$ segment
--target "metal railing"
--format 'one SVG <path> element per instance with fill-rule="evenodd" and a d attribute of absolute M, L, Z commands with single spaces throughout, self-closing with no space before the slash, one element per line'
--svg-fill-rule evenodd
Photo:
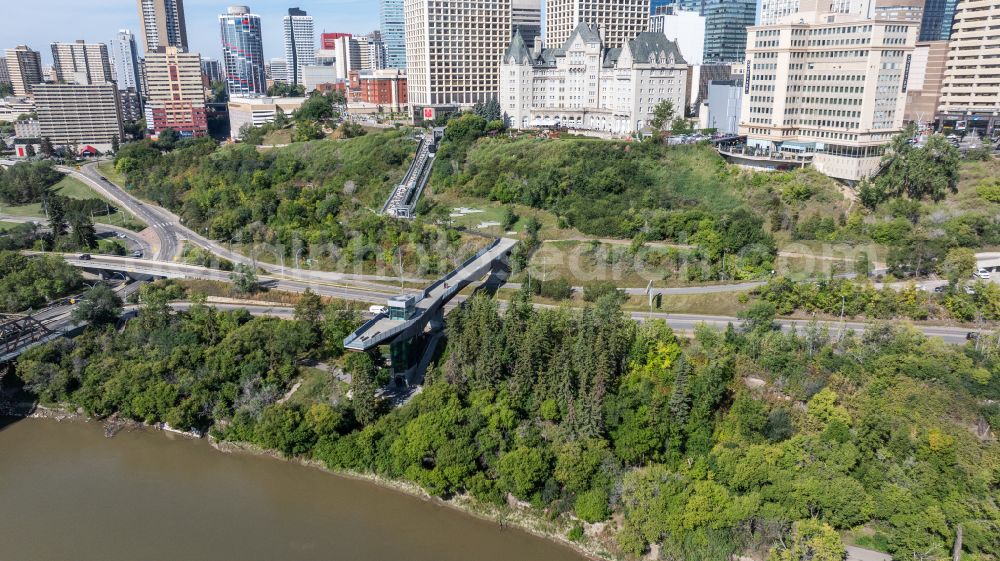
<path fill-rule="evenodd" d="M 488 245 L 447 274 L 423 290 L 418 304 L 429 297 L 434 290 L 455 277 L 463 270 L 494 249 L 501 242 L 501 238 L 496 238 Z M 363 344 L 356 345 L 364 333 L 368 331 L 381 321 L 388 318 L 387 314 L 381 313 L 366 322 L 344 339 L 344 347 L 354 350 L 363 350 L 367 347 Z M 377 336 L 379 340 L 385 340 L 396 335 L 412 326 L 413 322 L 418 320 L 427 313 L 424 309 L 418 309 L 418 313 L 412 317 L 385 331 L 376 333 L 363 341 L 367 341 Z M 451 286 L 434 300 L 438 301 L 447 300 L 462 288 L 461 283 Z"/>

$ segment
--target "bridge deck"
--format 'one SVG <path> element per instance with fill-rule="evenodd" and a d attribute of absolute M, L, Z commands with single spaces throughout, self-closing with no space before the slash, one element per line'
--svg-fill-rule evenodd
<path fill-rule="evenodd" d="M 414 315 L 408 320 L 392 320 L 385 314 L 379 314 L 345 339 L 344 344 L 346 349 L 356 351 L 364 351 L 389 342 L 403 332 L 423 328 L 437 310 L 452 297 L 471 283 L 483 277 L 492 267 L 493 263 L 503 258 L 516 244 L 517 240 L 500 238 L 458 267 L 453 271 L 424 290 L 419 296 Z"/>

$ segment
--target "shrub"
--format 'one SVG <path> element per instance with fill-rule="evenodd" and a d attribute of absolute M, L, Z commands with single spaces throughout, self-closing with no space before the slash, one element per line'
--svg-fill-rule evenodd
<path fill-rule="evenodd" d="M 575 504 L 575 509 L 577 516 L 586 521 L 592 523 L 603 521 L 609 516 L 609 499 L 607 491 L 601 488 L 589 490 L 578 495 Z"/>

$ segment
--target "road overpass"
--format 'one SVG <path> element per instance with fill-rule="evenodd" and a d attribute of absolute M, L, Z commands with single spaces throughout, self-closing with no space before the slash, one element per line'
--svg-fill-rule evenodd
<path fill-rule="evenodd" d="M 72 313 L 78 304 L 71 301 L 82 297 L 78 295 L 29 314 L 0 314 L 0 365 L 16 360 L 21 354 L 34 347 L 70 335 L 84 326 L 72 321 Z M 141 283 L 127 283 L 115 287 L 114 292 L 123 300 L 139 289 Z"/>

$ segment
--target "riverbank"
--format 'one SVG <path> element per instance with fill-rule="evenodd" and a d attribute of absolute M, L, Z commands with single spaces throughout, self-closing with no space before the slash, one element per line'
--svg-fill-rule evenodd
<path fill-rule="evenodd" d="M 148 558 L 205 561 L 236 558 L 245 561 L 328 561 L 332 558 L 365 561 L 404 559 L 413 561 L 555 561 L 585 561 L 576 551 L 520 530 L 498 531 L 497 524 L 379 485 L 275 460 L 259 454 L 224 454 L 212 448 L 206 440 L 195 440 L 147 430 L 123 430 L 113 438 L 106 438 L 99 421 L 4 418 L 0 438 L 0 480 L 19 482 L 15 485 L 0 485 L 0 504 L 15 513 L 0 529 L 5 558 L 32 561 L 69 558 L 78 561 L 131 561 Z"/>
<path fill-rule="evenodd" d="M 447 499 L 431 495 L 412 482 L 382 477 L 375 474 L 331 469 L 318 460 L 285 457 L 277 451 L 263 448 L 253 444 L 223 440 L 208 436 L 209 443 L 217 451 L 229 454 L 243 454 L 268 457 L 282 461 L 294 463 L 335 476 L 366 482 L 442 506 L 485 521 L 498 523 L 501 529 L 514 528 L 570 549 L 592 561 L 615 561 L 622 558 L 611 553 L 597 538 L 606 532 L 606 524 L 588 524 L 579 520 L 580 525 L 585 529 L 584 540 L 579 542 L 568 539 L 567 535 L 574 525 L 564 521 L 562 525 L 555 521 L 547 520 L 529 511 L 522 505 L 509 504 L 507 510 L 479 501 L 468 495 L 462 495 Z"/>
<path fill-rule="evenodd" d="M 335 476 L 365 482 L 451 509 L 484 521 L 497 523 L 502 531 L 508 528 L 516 529 L 567 548 L 592 561 L 612 561 L 619 559 L 605 545 L 605 540 L 610 540 L 610 533 L 605 524 L 589 524 L 579 521 L 579 525 L 585 529 L 582 541 L 569 540 L 567 536 L 575 524 L 568 520 L 549 520 L 529 511 L 527 506 L 510 500 L 506 509 L 481 502 L 465 494 L 446 500 L 429 494 L 417 485 L 407 481 L 382 477 L 375 474 L 331 469 L 318 460 L 286 457 L 274 450 L 264 448 L 248 443 L 221 440 L 209 435 L 204 438 L 214 450 L 226 454 L 240 454 L 265 457 L 297 464 Z M 176 430 L 169 427 L 119 419 L 99 419 L 86 415 L 82 410 L 69 407 L 20 402 L 4 412 L 9 416 L 27 419 L 45 419 L 62 422 L 101 423 L 106 437 L 112 438 L 122 431 L 158 431 L 171 435 L 175 434 L 194 440 L 200 439 L 201 435 Z M 17 410 L 20 414 L 8 414 Z"/>

